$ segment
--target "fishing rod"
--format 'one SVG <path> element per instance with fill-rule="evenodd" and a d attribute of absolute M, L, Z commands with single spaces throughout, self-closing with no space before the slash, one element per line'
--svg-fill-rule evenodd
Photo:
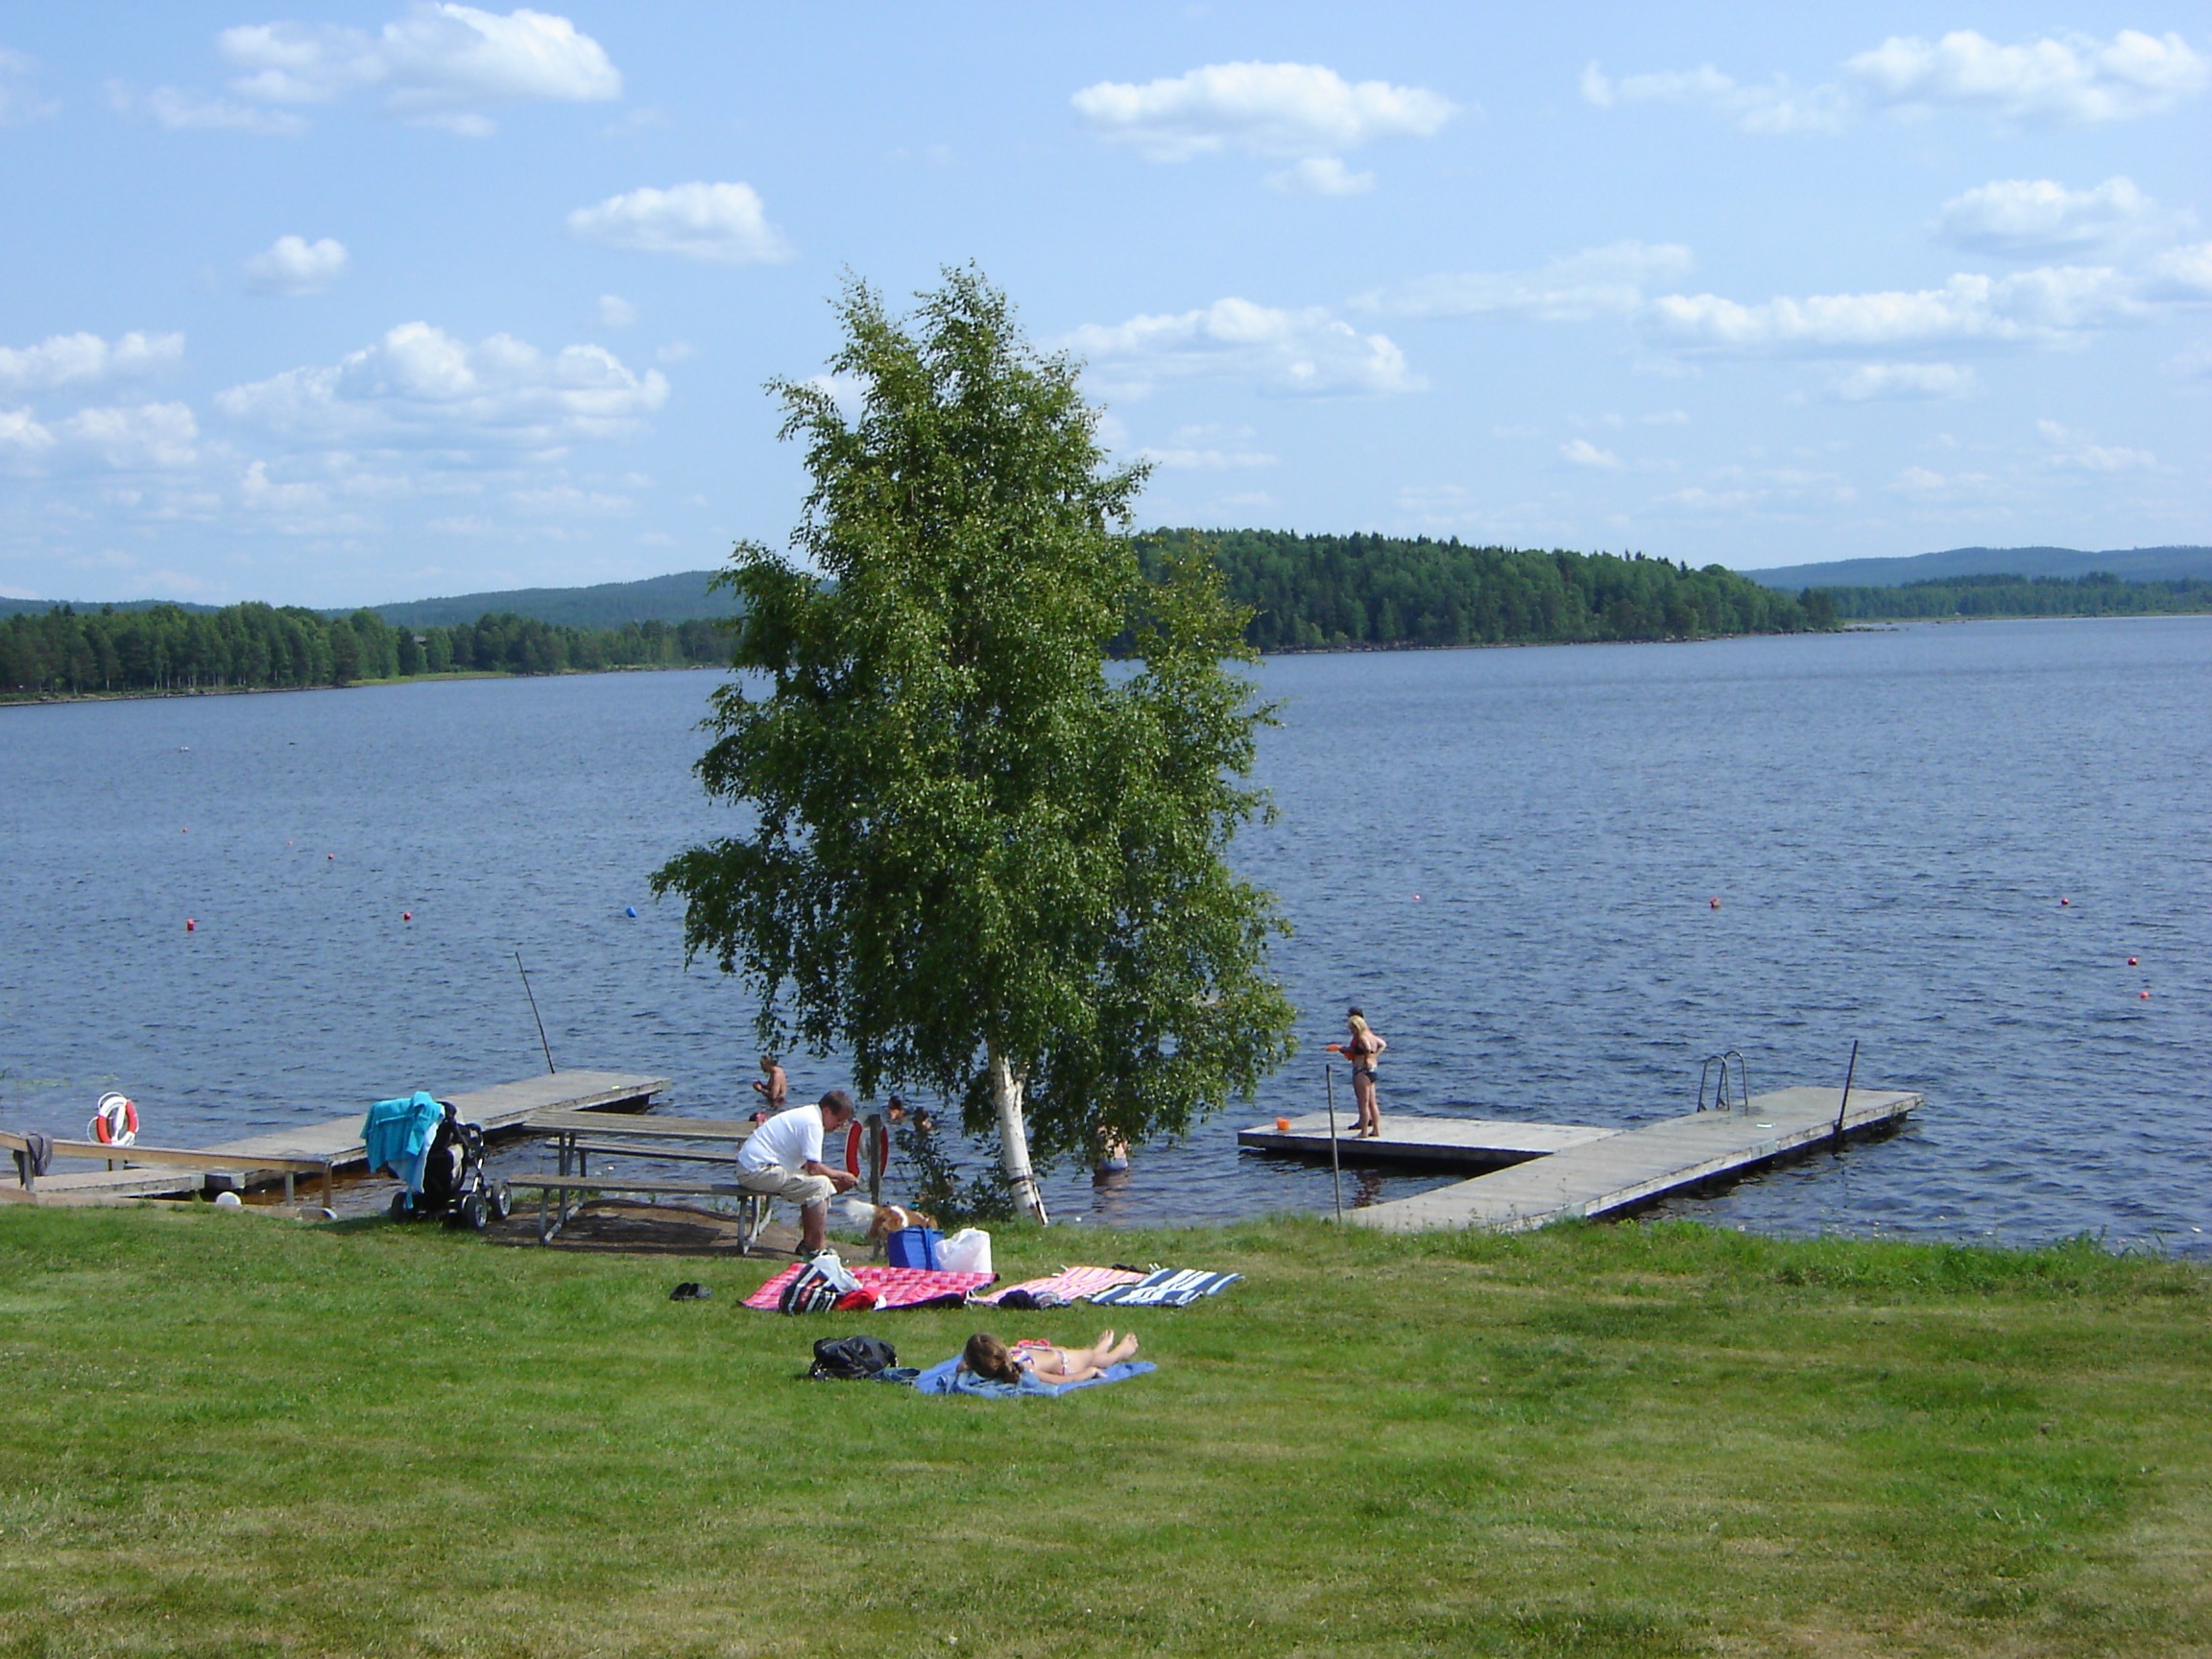
<path fill-rule="evenodd" d="M 531 1007 L 546 1060 L 549 1075 L 557 1072 L 541 1016 L 518 950 L 514 954 Z"/>

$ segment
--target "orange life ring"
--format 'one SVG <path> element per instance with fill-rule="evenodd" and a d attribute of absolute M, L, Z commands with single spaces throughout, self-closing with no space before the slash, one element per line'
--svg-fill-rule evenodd
<path fill-rule="evenodd" d="M 103 1095 L 89 1126 L 94 1140 L 101 1144 L 127 1146 L 134 1143 L 139 1127 L 139 1119 L 133 1101 L 117 1092 L 110 1092 Z"/>

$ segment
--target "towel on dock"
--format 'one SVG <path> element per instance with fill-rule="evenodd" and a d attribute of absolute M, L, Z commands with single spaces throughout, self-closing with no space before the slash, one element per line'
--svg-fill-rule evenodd
<path fill-rule="evenodd" d="M 878 1310 L 963 1304 L 971 1292 L 994 1282 L 996 1274 L 905 1267 L 861 1265 L 848 1269 L 863 1290 L 876 1294 Z M 806 1264 L 796 1262 L 775 1273 L 758 1290 L 745 1300 L 744 1306 L 757 1310 L 778 1311 L 781 1290 Z"/>
<path fill-rule="evenodd" d="M 1190 1270 L 1160 1269 L 1132 1284 L 1108 1286 L 1091 1298 L 1096 1306 L 1183 1308 L 1202 1297 L 1216 1294 L 1240 1279 L 1241 1275 Z"/>
<path fill-rule="evenodd" d="M 1046 1297 L 1055 1298 L 1061 1303 L 1071 1303 L 1088 1299 L 1112 1286 L 1136 1284 L 1145 1276 L 1141 1272 L 1118 1268 L 1078 1265 L 1067 1267 L 1056 1274 L 1024 1282 L 977 1300 L 994 1305 L 1003 1305 L 1008 1298 L 1022 1292 L 1033 1303 L 1042 1303 Z"/>
<path fill-rule="evenodd" d="M 444 1115 L 442 1106 L 429 1093 L 419 1091 L 412 1095 L 374 1102 L 363 1123 L 362 1136 L 370 1171 L 388 1168 L 413 1192 L 421 1191 L 424 1160 Z"/>
<path fill-rule="evenodd" d="M 35 1179 L 48 1175 L 52 1158 L 52 1138 L 36 1131 L 26 1131 L 22 1137 L 26 1143 L 23 1149 L 13 1151 L 12 1155 L 20 1184 L 29 1187 Z"/>
<path fill-rule="evenodd" d="M 958 1394 L 996 1399 L 1036 1396 L 1055 1398 L 1077 1389 L 1121 1382 L 1156 1370 L 1154 1362 L 1140 1360 L 1118 1362 L 1088 1381 L 1059 1384 L 1047 1383 L 1025 1370 L 1020 1384 L 989 1380 L 963 1368 L 958 1356 L 925 1370 L 911 1383 L 921 1393 L 943 1395 Z"/>

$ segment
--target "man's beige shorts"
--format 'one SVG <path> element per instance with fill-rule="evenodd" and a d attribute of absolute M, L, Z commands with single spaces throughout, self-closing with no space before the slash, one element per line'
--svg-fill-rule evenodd
<path fill-rule="evenodd" d="M 790 1172 L 781 1167 L 757 1172 L 738 1172 L 735 1183 L 748 1190 L 787 1199 L 805 1207 L 827 1203 L 836 1190 L 828 1177 Z"/>

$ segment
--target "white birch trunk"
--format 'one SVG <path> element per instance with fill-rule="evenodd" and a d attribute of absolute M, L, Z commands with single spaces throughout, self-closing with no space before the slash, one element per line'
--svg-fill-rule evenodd
<path fill-rule="evenodd" d="M 988 1052 L 989 1082 L 996 1110 L 1003 1163 L 1018 1205 L 1028 1212 L 1042 1225 L 1049 1222 L 1040 1188 L 1031 1169 L 1023 1113 L 1022 1081 L 1016 1077 L 1006 1060 L 992 1046 Z"/>

